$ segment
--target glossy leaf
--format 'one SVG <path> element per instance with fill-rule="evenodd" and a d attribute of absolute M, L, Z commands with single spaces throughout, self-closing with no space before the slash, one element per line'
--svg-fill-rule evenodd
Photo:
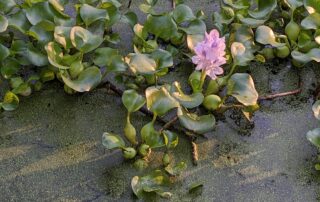
<path fill-rule="evenodd" d="M 10 55 L 10 52 L 8 48 L 1 44 L 0 45 L 0 63 L 2 61 Z"/>
<path fill-rule="evenodd" d="M 280 47 L 286 45 L 281 43 L 280 43 L 276 41 L 276 39 L 275 35 L 273 31 L 270 27 L 263 25 L 258 27 L 255 34 L 256 34 L 255 38 L 257 42 L 258 42 L 264 45 L 269 45 L 269 44 L 275 47 Z"/>
<path fill-rule="evenodd" d="M 180 4 L 174 9 L 173 13 L 173 17 L 174 19 L 178 24 L 183 22 L 190 21 L 194 20 L 196 18 L 193 13 L 193 12 L 190 7 L 187 6 L 183 4 Z"/>
<path fill-rule="evenodd" d="M 159 88 L 155 87 L 150 87 L 146 89 L 147 108 L 151 111 L 157 115 L 162 116 L 172 109 L 176 108 L 180 105 L 179 104 L 170 94 L 167 89 L 164 86 Z"/>
<path fill-rule="evenodd" d="M 181 86 L 178 82 L 174 82 L 170 94 L 171 92 L 172 97 L 173 97 L 183 106 L 187 108 L 193 108 L 197 107 L 201 105 L 204 99 L 204 97 L 202 93 L 198 92 L 194 93 L 191 95 L 187 95 L 182 91 Z"/>
<path fill-rule="evenodd" d="M 19 99 L 15 94 L 10 91 L 9 91 L 5 94 L 4 99 L 2 103 L 0 103 L 0 105 L 4 110 L 8 111 L 12 111 L 16 109 L 18 107 L 19 103 Z"/>
<path fill-rule="evenodd" d="M 103 37 L 99 35 L 94 34 L 87 30 L 81 27 L 77 26 L 76 26 L 72 28 L 70 34 L 70 38 L 72 43 L 75 48 L 84 53 L 88 53 L 97 48 L 101 45 L 103 41 Z"/>
<path fill-rule="evenodd" d="M 118 135 L 106 132 L 102 135 L 102 142 L 103 146 L 110 150 L 110 149 L 123 148 L 125 147 L 125 143 L 123 139 Z"/>
<path fill-rule="evenodd" d="M 177 114 L 180 122 L 182 126 L 183 126 L 189 130 L 195 132 L 199 134 L 204 134 L 213 130 L 215 126 L 215 118 L 213 115 L 209 115 L 199 116 L 193 113 L 189 113 L 184 109 L 181 107 L 178 108 L 178 112 Z"/>
<path fill-rule="evenodd" d="M 94 7 L 87 4 L 83 4 L 80 9 L 80 15 L 82 19 L 86 25 L 87 26 L 89 26 L 93 23 L 98 20 L 108 20 L 109 18 L 107 11 L 104 9 L 99 9 Z"/>
<path fill-rule="evenodd" d="M 153 34 L 156 36 L 161 38 L 165 40 L 169 40 L 171 37 L 172 36 L 176 35 L 178 30 L 176 23 L 173 20 L 169 15 L 155 16 L 149 15 L 145 23 L 144 27 L 148 32 Z"/>
<path fill-rule="evenodd" d="M 144 192 L 154 192 L 158 194 L 163 197 L 164 196 L 172 195 L 167 192 L 164 191 L 164 188 L 170 184 L 170 180 L 168 176 L 163 172 L 160 170 L 156 170 L 151 173 L 151 174 L 140 177 L 138 176 L 133 177 L 131 181 L 131 186 L 134 193 L 138 198 L 142 198 L 144 196 Z"/>
<path fill-rule="evenodd" d="M 16 5 L 15 1 L 13 0 L 1 0 L 0 3 L 0 12 L 7 13 L 11 11 Z"/>
<path fill-rule="evenodd" d="M 165 145 L 164 140 L 164 139 L 160 133 L 154 129 L 154 124 L 155 123 L 151 122 L 147 124 L 141 129 L 141 138 L 142 140 L 145 144 L 150 146 L 150 148 L 156 148 L 161 147 Z"/>
<path fill-rule="evenodd" d="M 255 88 L 254 82 L 252 78 L 249 74 L 243 73 L 237 73 L 233 75 L 232 75 L 229 81 L 228 82 L 228 94 L 233 96 L 234 97 L 241 103 L 246 106 L 250 106 L 255 105 L 257 104 L 258 96 L 258 94 Z"/>
<path fill-rule="evenodd" d="M 108 72 L 109 71 L 118 72 L 122 72 L 127 70 L 127 66 L 125 62 L 123 60 L 122 56 L 120 55 L 118 50 L 107 47 L 103 48 L 100 48 L 96 50 L 95 49 L 95 53 L 93 61 L 95 65 L 102 67 L 106 67 Z"/>
<path fill-rule="evenodd" d="M 92 90 L 95 87 L 101 82 L 102 76 L 99 68 L 93 66 L 91 67 L 90 67 L 81 72 L 76 80 L 72 80 L 63 74 L 61 76 L 65 84 L 74 90 L 78 92 L 84 92 Z"/>
<path fill-rule="evenodd" d="M 24 10 L 21 10 L 10 16 L 8 17 L 9 25 L 9 26 L 14 28 L 15 29 L 19 30 L 20 32 L 25 33 L 30 29 L 31 25 L 29 21 L 26 16 L 26 14 Z"/>
<path fill-rule="evenodd" d="M 270 15 L 273 10 L 277 7 L 277 0 L 260 0 L 259 2 L 258 0 L 258 5 L 257 9 L 253 11 L 249 10 L 248 13 L 250 16 L 256 19 L 260 19 L 265 18 Z"/>
<path fill-rule="evenodd" d="M 124 105 L 128 111 L 130 113 L 138 111 L 145 103 L 146 101 L 144 97 L 140 95 L 134 90 L 130 89 L 132 90 L 128 90 L 124 91 L 124 92 L 122 96 L 122 101 Z"/>
<path fill-rule="evenodd" d="M 302 53 L 296 50 L 291 52 L 291 56 L 296 60 L 304 64 L 305 64 L 312 61 L 320 62 L 320 50 L 319 48 L 315 48 L 306 53 Z"/>
<path fill-rule="evenodd" d="M 206 31 L 206 27 L 205 23 L 202 20 L 196 19 L 192 21 L 187 25 L 189 26 L 185 27 L 180 27 L 178 28 L 186 33 L 186 34 L 191 35 L 195 35 L 202 34 L 204 35 Z"/>
<path fill-rule="evenodd" d="M 307 134 L 307 138 L 311 143 L 320 148 L 320 128 L 317 128 L 313 130 L 308 132 Z"/>
<path fill-rule="evenodd" d="M 301 21 L 301 24 L 302 28 L 307 29 L 316 29 L 320 28 L 320 14 L 318 13 L 313 13 L 309 15 Z"/>
<path fill-rule="evenodd" d="M 231 51 L 232 57 L 234 61 L 234 65 L 245 66 L 251 61 L 255 58 L 252 52 L 246 48 L 243 44 L 238 42 L 233 42 L 231 46 Z"/>
<path fill-rule="evenodd" d="M 7 30 L 8 24 L 8 19 L 4 16 L 0 14 L 0 33 L 5 32 Z"/>

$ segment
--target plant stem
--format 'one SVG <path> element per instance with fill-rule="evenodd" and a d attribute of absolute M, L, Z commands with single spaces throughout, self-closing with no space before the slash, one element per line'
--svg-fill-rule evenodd
<path fill-rule="evenodd" d="M 237 66 L 236 64 L 233 64 L 230 71 L 226 77 L 228 81 L 234 72 Z"/>
<path fill-rule="evenodd" d="M 172 8 L 175 9 L 176 7 L 176 2 L 175 1 L 177 0 L 171 0 L 172 2 Z"/>
<path fill-rule="evenodd" d="M 175 116 L 175 117 L 164 125 L 159 131 L 160 133 L 169 128 L 171 128 L 174 123 L 178 120 L 178 116 Z"/>
<path fill-rule="evenodd" d="M 291 91 L 281 93 L 277 93 L 269 95 L 259 97 L 259 100 L 269 100 L 281 97 L 283 97 L 291 95 L 295 95 L 301 93 L 302 89 L 301 88 Z"/>
<path fill-rule="evenodd" d="M 200 81 L 200 82 L 199 88 L 202 92 L 204 83 L 205 82 L 206 74 L 205 70 L 202 70 Z"/>

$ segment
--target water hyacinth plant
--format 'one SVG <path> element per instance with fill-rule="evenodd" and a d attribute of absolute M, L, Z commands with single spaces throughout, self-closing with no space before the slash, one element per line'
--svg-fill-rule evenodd
<path fill-rule="evenodd" d="M 221 11 L 213 14 L 214 27 L 211 31 L 207 29 L 205 21 L 206 17 L 202 11 L 195 12 L 180 0 L 173 0 L 173 10 L 159 12 L 157 8 L 157 0 L 146 0 L 138 7 L 147 19 L 140 23 L 136 14 L 116 0 L 78 0 L 74 8 L 75 16 L 68 15 L 64 10 L 69 1 L 60 0 L 52 1 L 29 1 L 19 4 L 13 0 L 1 0 L 0 5 L 0 81 L 8 86 L 0 108 L 7 111 L 16 110 L 20 101 L 18 96 L 28 96 L 34 91 L 40 90 L 45 83 L 57 79 L 68 94 L 84 93 L 106 85 L 120 97 L 127 112 L 124 116 L 125 126 L 122 131 L 122 135 L 106 132 L 102 136 L 102 143 L 107 150 L 121 149 L 124 158 L 131 162 L 139 170 L 147 171 L 154 151 L 162 151 L 162 167 L 142 176 L 134 176 L 131 181 L 132 190 L 137 197 L 141 198 L 151 193 L 167 198 L 171 196 L 168 187 L 186 168 L 186 162 L 173 162 L 173 151 L 179 143 L 179 135 L 183 135 L 190 140 L 193 150 L 193 158 L 195 165 L 198 159 L 196 140 L 204 136 L 211 136 L 221 116 L 230 109 L 236 109 L 250 122 L 253 115 L 259 108 L 259 95 L 255 87 L 254 80 L 245 70 L 253 62 L 263 63 L 276 59 L 290 61 L 293 66 L 300 68 L 311 62 L 320 62 L 320 11 L 314 0 L 236 0 L 220 0 Z M 121 36 L 113 31 L 113 26 L 120 22 L 126 22 L 132 31 L 132 52 L 122 56 L 117 46 Z M 139 128 L 134 125 L 131 114 L 141 112 L 151 117 L 150 122 Z M 193 72 L 187 77 L 173 77 L 174 81 L 166 83 L 166 78 L 172 78 L 174 71 L 180 68 Z M 319 147 L 319 128 L 309 132 L 307 136 L 312 143 Z M 281 96 L 296 94 L 301 91 L 300 86 L 298 90 L 264 97 L 270 99 Z M 319 119 L 319 100 L 312 108 Z"/>

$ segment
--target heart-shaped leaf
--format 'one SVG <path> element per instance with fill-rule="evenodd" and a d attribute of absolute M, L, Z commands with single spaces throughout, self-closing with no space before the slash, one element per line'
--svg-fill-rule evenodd
<path fill-rule="evenodd" d="M 301 21 L 301 24 L 302 28 L 307 29 L 316 29 L 320 28 L 320 14 L 318 13 L 313 13 L 309 15 Z"/>
<path fill-rule="evenodd" d="M 229 81 L 228 82 L 228 95 L 232 95 L 234 97 L 241 103 L 246 106 L 250 106 L 255 105 L 257 104 L 258 96 L 258 94 L 255 88 L 254 82 L 252 78 L 249 74 L 245 73 L 237 73 L 233 75 L 232 75 Z"/>
<path fill-rule="evenodd" d="M 100 35 L 98 35 L 94 34 L 87 30 L 81 27 L 77 26 L 76 26 L 72 28 L 70 34 L 70 38 L 72 43 L 75 48 L 84 53 L 88 53 L 97 48 L 101 45 L 103 41 L 103 37 Z"/>
<path fill-rule="evenodd" d="M 250 16 L 256 19 L 260 19 L 265 18 L 270 15 L 273 10 L 277 7 L 277 0 L 260 0 L 259 2 L 258 0 L 258 5 L 257 9 L 253 11 L 249 10 L 248 13 Z"/>
<path fill-rule="evenodd" d="M 9 49 L 1 44 L 0 45 L 0 63 L 2 61 L 10 55 L 10 53 Z"/>
<path fill-rule="evenodd" d="M 0 66 L 1 73 L 4 78 L 8 79 L 10 78 L 18 72 L 20 68 L 20 65 L 16 58 L 9 57 L 2 61 L 1 65 Z"/>
<path fill-rule="evenodd" d="M 161 147 L 165 145 L 163 136 L 157 131 L 154 128 L 154 124 L 155 123 L 151 122 L 147 124 L 141 129 L 141 138 L 144 143 L 150 146 L 150 148 L 156 148 Z"/>
<path fill-rule="evenodd" d="M 61 76 L 65 84 L 69 87 L 78 92 L 84 92 L 92 90 L 95 87 L 101 82 L 102 76 L 99 68 L 93 66 L 91 67 L 90 67 L 81 72 L 76 80 L 72 80 L 66 76 L 62 74 Z"/>
<path fill-rule="evenodd" d="M 183 31 L 187 34 L 189 35 L 193 35 L 204 34 L 206 31 L 206 27 L 205 23 L 201 20 L 200 19 L 196 19 L 192 21 L 187 25 L 189 26 L 185 27 L 179 27 L 179 29 Z"/>
<path fill-rule="evenodd" d="M 0 3 L 0 12 L 7 13 L 9 13 L 16 5 L 15 1 L 13 0 L 1 0 Z"/>
<path fill-rule="evenodd" d="M 39 67 L 48 65 L 49 64 L 47 56 L 41 52 L 35 47 L 31 44 L 29 44 L 27 49 L 26 52 L 26 56 L 30 63 L 36 66 L 40 66 Z"/>
<path fill-rule="evenodd" d="M 54 20 L 54 14 L 50 8 L 49 2 L 45 1 L 47 2 L 41 2 L 33 4 L 32 6 L 26 9 L 26 15 L 29 21 L 32 25 L 35 25 L 44 20 L 47 20 L 53 22 Z"/>
<path fill-rule="evenodd" d="M 66 49 L 70 49 L 72 47 L 72 43 L 70 37 L 70 35 L 72 27 L 56 26 L 54 30 L 54 38 L 56 42 L 57 42 L 61 45 Z"/>
<path fill-rule="evenodd" d="M 94 7 L 87 4 L 83 4 L 80 9 L 80 15 L 82 19 L 86 25 L 87 26 L 89 26 L 96 21 L 101 20 L 109 20 L 109 16 L 106 10 L 104 9 L 99 9 Z"/>
<path fill-rule="evenodd" d="M 118 50 L 107 47 L 103 48 L 100 48 L 96 50 L 95 51 L 94 60 L 93 60 L 95 65 L 97 65 L 101 67 L 106 67 L 108 71 L 119 72 L 123 72 L 127 70 L 127 66 L 125 62 L 123 60 L 122 56 L 120 55 Z"/>
<path fill-rule="evenodd" d="M 179 106 L 179 104 L 170 94 L 167 89 L 164 86 L 159 88 L 155 87 L 150 87 L 146 89 L 147 108 L 151 111 L 157 115 L 162 116 L 166 114 L 170 110 Z"/>
<path fill-rule="evenodd" d="M 270 27 L 263 25 L 258 27 L 255 34 L 256 34 L 255 38 L 257 42 L 258 42 L 264 45 L 271 45 L 275 47 L 280 47 L 285 46 L 285 44 L 277 42 L 276 39 L 275 35 L 273 31 Z"/>
<path fill-rule="evenodd" d="M 26 16 L 26 14 L 24 10 L 21 10 L 8 17 L 9 25 L 9 26 L 14 28 L 15 29 L 19 30 L 20 32 L 25 33 L 30 29 L 31 25 L 29 21 Z"/>
<path fill-rule="evenodd" d="M 199 134 L 204 134 L 213 130 L 215 126 L 215 118 L 213 115 L 209 115 L 199 116 L 193 113 L 189 113 L 184 109 L 181 107 L 178 108 L 178 112 L 177 114 L 180 122 L 182 126 L 183 126 L 189 130 L 195 132 Z"/>
<path fill-rule="evenodd" d="M 139 110 L 145 103 L 146 101 L 144 97 L 140 95 L 134 90 L 130 89 L 132 90 L 127 90 L 123 93 L 122 97 L 122 101 L 124 105 L 127 109 L 129 113 L 135 112 Z"/>
<path fill-rule="evenodd" d="M 127 62 L 131 70 L 134 74 L 144 74 L 148 75 L 155 74 L 157 69 L 156 70 L 157 66 L 156 62 L 150 55 L 137 53 L 132 53 L 127 56 Z"/>
<path fill-rule="evenodd" d="M 102 142 L 103 146 L 105 146 L 108 150 L 118 148 L 123 148 L 125 147 L 125 143 L 123 139 L 118 135 L 106 132 L 102 135 Z"/>
<path fill-rule="evenodd" d="M 171 17 L 167 14 L 165 15 L 159 16 L 155 16 L 149 15 L 145 23 L 144 27 L 146 30 L 148 32 L 167 41 L 168 40 L 173 36 L 177 34 L 178 29 L 176 24 Z"/>
<path fill-rule="evenodd" d="M 233 42 L 231 46 L 231 53 L 234 61 L 234 65 L 242 66 L 246 66 L 251 61 L 255 58 L 252 52 L 246 48 L 243 44 L 238 42 Z"/>
<path fill-rule="evenodd" d="M 5 32 L 7 30 L 8 24 L 8 19 L 4 16 L 0 14 L 0 33 Z"/>
<path fill-rule="evenodd" d="M 150 55 L 155 61 L 157 65 L 157 70 L 161 70 L 165 68 L 168 68 L 173 66 L 173 58 L 171 53 L 165 50 L 160 49 L 156 49 L 158 50 L 153 51 Z"/>
<path fill-rule="evenodd" d="M 170 195 L 170 193 L 164 191 L 165 187 L 169 185 L 170 181 L 169 176 L 160 170 L 156 170 L 151 173 L 151 174 L 140 177 L 138 176 L 133 177 L 131 181 L 131 186 L 134 193 L 138 198 L 142 198 L 143 197 L 145 192 L 154 192 L 162 197 Z"/>
<path fill-rule="evenodd" d="M 241 22 L 242 23 L 245 25 L 247 25 L 253 28 L 255 28 L 262 25 L 266 22 L 266 19 L 258 19 L 247 17 L 243 17 L 242 15 L 238 14 L 237 16 L 238 18 Z"/>
<path fill-rule="evenodd" d="M 0 105 L 4 110 L 8 111 L 12 111 L 16 109 L 18 107 L 19 103 L 19 99 L 15 94 L 10 91 L 9 91 L 5 94 L 4 99 L 2 103 L 0 103 Z"/>
<path fill-rule="evenodd" d="M 293 11 L 297 8 L 303 5 L 303 0 L 285 0 L 285 1 Z"/>
<path fill-rule="evenodd" d="M 193 12 L 190 7 L 189 7 L 184 4 L 179 4 L 175 9 L 173 12 L 173 17 L 175 21 L 179 24 L 183 22 L 190 21 L 194 20 L 196 18 L 193 13 Z"/>
<path fill-rule="evenodd" d="M 313 48 L 315 49 L 311 49 L 308 53 L 302 53 L 296 50 L 291 52 L 291 56 L 296 60 L 304 64 L 305 64 L 312 61 L 320 62 L 320 49 L 318 48 Z"/>
<path fill-rule="evenodd" d="M 191 95 L 187 95 L 182 91 L 181 86 L 178 82 L 174 82 L 170 92 L 172 96 L 173 97 L 183 106 L 187 108 L 193 108 L 197 107 L 201 105 L 204 99 L 204 97 L 202 93 L 198 92 Z"/>
<path fill-rule="evenodd" d="M 317 128 L 313 130 L 308 132 L 307 135 L 307 139 L 316 146 L 320 148 L 320 128 Z"/>

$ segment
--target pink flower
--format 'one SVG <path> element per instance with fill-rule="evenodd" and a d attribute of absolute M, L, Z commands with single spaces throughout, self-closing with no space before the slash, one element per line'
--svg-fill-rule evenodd
<path fill-rule="evenodd" d="M 211 77 L 214 80 L 218 77 L 216 76 L 224 73 L 224 71 L 221 66 L 226 63 L 225 52 L 226 45 L 225 44 L 225 37 L 219 38 L 219 32 L 216 30 L 212 30 L 209 35 L 206 32 L 204 41 L 198 43 L 194 49 L 196 55 L 192 57 L 192 59 L 193 63 L 197 65 L 196 70 L 201 70 L 205 71 L 207 75 Z"/>

